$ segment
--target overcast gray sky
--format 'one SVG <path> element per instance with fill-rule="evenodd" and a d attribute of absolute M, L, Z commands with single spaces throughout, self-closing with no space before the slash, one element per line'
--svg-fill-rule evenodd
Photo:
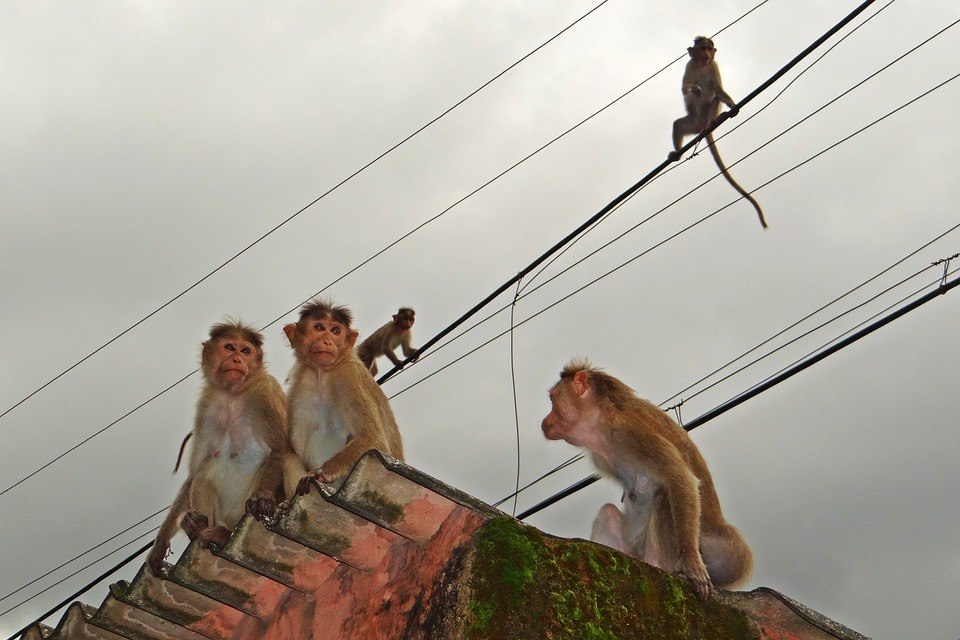
<path fill-rule="evenodd" d="M 387 149 L 598 4 L 600 0 L 320 2 L 29 1 L 0 4 L 3 143 L 0 147 L 0 333 L 3 337 L 0 412 L 6 409 L 170 300 Z M 645 2 L 609 0 L 586 19 L 432 126 L 299 215 L 194 288 L 0 419 L 0 491 L 9 487 L 190 373 L 209 325 L 231 314 L 264 328 L 269 370 L 282 381 L 293 361 L 279 329 L 300 303 L 321 290 L 354 308 L 360 333 L 367 336 L 403 304 L 417 308 L 416 343 L 437 333 L 666 158 L 671 121 L 682 114 L 680 60 L 694 35 L 716 33 L 760 0 Z M 742 200 L 658 247 L 665 239 L 735 200 L 731 187 L 716 178 L 600 252 L 602 246 L 716 174 L 704 152 L 649 185 L 537 278 L 528 280 L 514 320 L 522 322 L 634 257 L 642 256 L 515 329 L 513 345 L 523 484 L 577 453 L 569 444 L 543 441 L 538 424 L 548 407 L 546 390 L 569 357 L 583 354 L 664 407 L 683 397 L 682 418 L 691 420 L 938 280 L 943 269 L 929 264 L 960 251 L 957 226 L 960 81 L 953 81 L 755 192 L 771 227 L 763 233 L 751 207 Z M 693 432 L 712 470 L 726 514 L 753 546 L 757 568 L 749 587 L 768 585 L 874 638 L 954 639 L 960 634 L 960 484 L 956 336 L 959 293 L 944 296 Z M 0 598 L 169 504 L 182 477 L 170 475 L 180 441 L 190 428 L 198 376 L 191 377 L 0 497 Z M 409 463 L 490 503 L 512 492 L 518 451 L 507 336 L 425 378 L 511 326 L 507 310 L 447 347 L 433 351 L 385 385 L 406 442 Z M 844 41 L 758 114 L 826 46 L 717 130 L 729 166 L 959 18 L 953 2 L 896 0 Z M 959 73 L 955 26 L 731 169 L 743 186 L 756 189 Z M 855 0 L 771 0 L 715 38 L 727 91 L 739 100 L 858 5 Z M 529 520 L 552 535 L 586 537 L 595 509 L 621 492 L 604 481 Z M 707 390 L 734 366 L 686 391 L 686 387 L 925 245 L 929 245 L 877 279 L 738 362 L 738 367 L 845 312 L 849 313 Z M 0 618 L 0 633 L 11 634 L 128 552 L 133 546 Z M 620 101 L 350 275 L 336 279 L 648 78 Z M 158 524 L 160 515 L 65 568 L 0 602 L 1 611 Z M 521 495 L 521 510 L 592 472 L 583 460 Z M 879 1 L 827 46 L 887 5 Z M 102 586 L 82 599 L 98 606 Z M 488 310 L 510 304 L 511 290 Z"/>

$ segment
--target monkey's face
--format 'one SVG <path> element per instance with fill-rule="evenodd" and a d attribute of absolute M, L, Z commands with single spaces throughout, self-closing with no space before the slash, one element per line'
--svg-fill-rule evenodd
<path fill-rule="evenodd" d="M 329 315 L 321 319 L 306 318 L 298 325 L 290 325 L 295 327 L 295 337 L 290 338 L 298 358 L 305 363 L 316 369 L 328 370 L 338 365 L 353 347 L 355 341 L 358 334 L 348 326 L 334 320 Z"/>
<path fill-rule="evenodd" d="M 578 422 L 579 412 L 574 392 L 568 381 L 561 380 L 549 390 L 549 396 L 551 403 L 551 409 L 542 421 L 541 428 L 545 437 L 549 440 L 555 440 L 562 439 L 575 444 L 569 440 L 572 431 Z"/>
<path fill-rule="evenodd" d="M 225 337 L 218 340 L 211 350 L 205 356 L 205 366 L 209 377 L 220 387 L 232 392 L 241 389 L 244 383 L 260 368 L 260 353 L 256 346 L 245 340 L 237 338 Z"/>
<path fill-rule="evenodd" d="M 415 319 L 414 313 L 405 311 L 404 312 L 393 315 L 394 323 L 403 330 L 409 330 L 414 325 Z"/>
<path fill-rule="evenodd" d="M 700 65 L 705 66 L 712 62 L 714 58 L 716 50 L 711 41 L 705 39 L 700 41 L 693 47 L 688 48 L 689 55 Z"/>

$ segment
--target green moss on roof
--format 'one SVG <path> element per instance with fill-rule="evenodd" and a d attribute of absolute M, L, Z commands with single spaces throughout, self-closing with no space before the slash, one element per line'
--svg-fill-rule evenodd
<path fill-rule="evenodd" d="M 581 540 L 564 540 L 549 537 L 510 518 L 493 518 L 482 527 L 475 538 L 469 583 L 470 598 L 464 623 L 464 640 L 551 639 L 589 640 L 650 639 L 663 640 L 701 638 L 713 640 L 737 640 L 756 639 L 757 635 L 742 613 L 713 601 L 701 602 L 684 580 L 659 571 L 605 547 Z"/>

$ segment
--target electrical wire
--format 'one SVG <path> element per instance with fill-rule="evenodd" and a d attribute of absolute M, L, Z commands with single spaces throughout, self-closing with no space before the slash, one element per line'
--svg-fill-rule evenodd
<path fill-rule="evenodd" d="M 712 218 L 737 202 L 742 198 L 737 198 L 646 249 L 633 257 L 595 278 L 518 323 L 518 327 L 535 318 L 644 256 L 697 226 Z M 767 181 L 754 191 L 766 186 L 780 179 L 853 138 L 930 94 L 940 89 L 960 76 L 958 73 L 923 93 L 811 156 Z M 393 399 L 481 349 L 503 336 L 507 332 L 501 332 L 473 349 L 390 396 Z"/>
<path fill-rule="evenodd" d="M 164 507 L 105 540 L 55 567 L 38 577 L 0 598 L 0 602 L 5 600 L 42 579 L 48 576 L 69 564 L 71 564 L 85 555 L 114 540 L 125 533 L 167 510 L 170 507 Z"/>
<path fill-rule="evenodd" d="M 288 223 L 398 148 L 454 110 L 481 91 L 606 4 L 610 0 L 602 0 L 601 2 L 560 31 L 510 65 L 448 108 L 353 172 L 296 212 L 244 247 L 227 260 L 142 318 L 65 369 L 7 409 L 0 413 L 0 419 L 99 352 L 143 323 L 188 293 Z"/>
<path fill-rule="evenodd" d="M 960 284 L 960 278 L 949 282 L 945 278 L 938 279 L 936 289 L 930 292 L 857 332 L 850 334 L 832 346 L 821 351 L 740 394 L 734 398 L 689 422 L 684 426 L 685 430 L 690 431 L 784 381 L 877 330 L 938 297 L 942 296 Z M 600 476 L 593 474 L 542 501 L 518 515 L 517 519 L 522 520 L 568 497 L 599 480 Z"/>
<path fill-rule="evenodd" d="M 523 158 L 458 200 L 442 211 L 392 242 L 382 249 L 343 274 L 309 297 L 262 327 L 261 330 L 266 329 L 280 321 L 284 317 L 312 298 L 318 296 L 338 282 L 367 264 L 374 259 L 431 222 L 437 219 L 464 201 L 488 186 L 542 151 L 612 106 L 659 74 L 682 58 L 682 56 L 675 59 L 618 97 Z M 180 384 L 200 369 L 195 369 L 188 374 L 128 412 L 32 473 L 22 478 L 17 482 L 0 492 L 1 496 L 48 467 L 76 449 L 102 433 L 141 408 Z M 716 33 L 721 33 L 749 15 L 771 0 L 764 0 Z M 55 380 L 56 378 L 34 392 L 0 415 L 1 418 L 34 395 Z M 379 382 L 383 382 L 392 372 L 388 372 Z M 69 369 L 58 376 L 64 375 Z M 426 345 L 420 349 L 425 350 Z M 593 9 L 595 10 L 604 3 Z M 88 358 L 94 354 L 90 353 Z"/>
<path fill-rule="evenodd" d="M 757 152 L 846 96 L 850 93 L 945 32 L 957 24 L 959 20 L 950 24 L 882 67 L 795 123 L 767 142 L 729 165 L 734 166 Z M 520 296 L 521 300 L 574 268 L 626 236 L 721 175 L 717 173 L 612 239 Z M 507 309 L 510 305 L 506 304 L 434 349 L 435 353 Z M 611 213 L 628 202 L 638 192 L 634 192 L 627 198 L 620 202 L 595 224 L 598 224 Z M 546 266 L 533 276 L 521 290 L 525 291 L 535 278 L 543 272 Z M 581 239 L 583 235 L 574 240 L 564 251 Z M 420 361 L 428 358 L 433 354 L 427 353 Z M 585 231 L 584 235 L 596 227 L 592 226 Z M 877 12 L 878 13 L 890 5 L 889 3 Z M 553 264 L 553 258 L 547 265 Z M 875 17 L 876 13 L 866 20 Z M 770 182 L 754 190 L 758 190 Z M 863 26 L 867 21 L 857 27 Z M 809 70 L 809 65 L 804 71 Z"/>

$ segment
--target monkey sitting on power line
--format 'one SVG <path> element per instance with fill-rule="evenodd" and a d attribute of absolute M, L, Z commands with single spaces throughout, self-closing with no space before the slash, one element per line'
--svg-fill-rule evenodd
<path fill-rule="evenodd" d="M 415 310 L 408 307 L 401 307 L 391 320 L 379 328 L 362 342 L 357 350 L 358 357 L 370 371 L 372 375 L 376 377 L 378 370 L 375 360 L 379 355 L 386 355 L 396 367 L 401 367 L 403 363 L 395 354 L 395 350 L 399 345 L 405 358 L 416 358 L 419 350 L 411 346 L 412 334 L 411 330 L 415 320 Z"/>
<path fill-rule="evenodd" d="M 204 382 L 196 407 L 194 427 L 180 448 L 181 457 L 187 440 L 192 439 L 188 476 L 179 491 L 157 535 L 147 561 L 153 575 L 160 575 L 170 541 L 179 524 L 191 540 L 199 538 L 206 547 L 211 544 L 222 545 L 246 511 L 262 516 L 283 499 L 283 470 L 285 458 L 296 458 L 289 446 L 286 429 L 285 396 L 279 384 L 263 367 L 262 334 L 241 322 L 225 322 L 212 326 L 207 340 L 202 345 L 201 366 Z"/>
<path fill-rule="evenodd" d="M 323 301 L 311 301 L 301 308 L 299 322 L 286 325 L 283 329 L 294 351 L 296 362 L 289 376 L 287 415 L 291 447 L 300 459 L 285 467 L 285 484 L 288 495 L 308 493 L 312 478 L 327 483 L 333 482 L 346 474 L 366 451 L 374 449 L 403 461 L 402 439 L 386 396 L 356 355 L 354 347 L 358 332 L 351 328 L 352 314 L 348 308 Z"/>
<path fill-rule="evenodd" d="M 711 581 L 719 587 L 733 587 L 749 579 L 753 564 L 752 552 L 737 529 L 725 521 L 707 465 L 686 431 L 655 405 L 636 396 L 623 382 L 583 361 L 573 361 L 564 368 L 557 383 L 550 390 L 551 409 L 540 425 L 547 440 L 561 439 L 590 451 L 596 468 L 622 484 L 624 511 L 612 504 L 603 505 L 594 521 L 591 539 L 660 568 L 689 578 L 698 596 L 705 599 L 711 592 Z"/>
<path fill-rule="evenodd" d="M 669 154 L 669 159 L 676 162 L 680 157 L 683 136 L 701 133 L 719 116 L 721 102 L 731 108 L 727 116 L 732 117 L 737 114 L 736 104 L 723 88 L 718 65 L 713 58 L 716 51 L 713 41 L 705 36 L 699 36 L 694 39 L 694 46 L 687 49 L 690 59 L 687 63 L 682 81 L 682 92 L 687 115 L 674 121 L 672 136 L 674 151 Z M 705 136 L 707 144 L 716 163 L 722 174 L 731 185 L 754 206 L 763 229 L 768 228 L 762 210 L 755 199 L 734 180 L 720 156 L 712 132 Z"/>

